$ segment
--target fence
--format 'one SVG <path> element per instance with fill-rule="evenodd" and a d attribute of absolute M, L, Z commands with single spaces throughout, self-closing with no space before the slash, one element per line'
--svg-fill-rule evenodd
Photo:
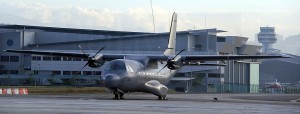
<path fill-rule="evenodd" d="M 46 76 L 40 75 L 25 76 L 23 75 L 0 75 L 0 86 L 49 86 L 53 85 L 68 86 L 103 86 L 103 82 L 99 76 L 87 76 L 83 75 L 73 76 L 68 75 L 64 76 L 65 75 L 50 76 L 44 75 Z"/>
<path fill-rule="evenodd" d="M 280 94 L 300 94 L 300 87 L 298 86 L 292 87 L 294 86 L 284 86 L 286 87 L 271 88 L 263 88 L 262 91 L 263 93 L 267 93 Z"/>
<path fill-rule="evenodd" d="M 211 84 L 213 85 L 208 85 L 207 90 L 208 93 L 258 93 L 259 91 L 259 87 L 258 85 L 250 84 L 251 85 L 247 84 Z"/>
<path fill-rule="evenodd" d="M 300 94 L 300 86 L 286 86 L 275 88 L 264 87 L 264 86 L 253 84 L 211 84 L 207 86 L 196 86 L 191 88 L 190 91 L 193 92 L 197 92 L 214 93 L 264 93 L 281 94 Z"/>

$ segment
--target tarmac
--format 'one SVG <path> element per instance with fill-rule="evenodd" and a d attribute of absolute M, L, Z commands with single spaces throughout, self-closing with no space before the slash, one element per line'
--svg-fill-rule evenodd
<path fill-rule="evenodd" d="M 112 94 L 76 94 L 54 95 L 0 95 L 0 114 L 40 114 L 38 113 L 47 114 L 122 114 L 126 113 L 129 114 L 201 114 L 239 114 L 243 113 L 245 114 L 252 113 L 275 114 L 300 114 L 300 94 L 168 94 L 168 100 L 156 100 L 158 97 L 148 94 L 137 93 L 126 95 L 124 100 L 112 100 Z M 218 99 L 217 101 L 212 99 Z"/>

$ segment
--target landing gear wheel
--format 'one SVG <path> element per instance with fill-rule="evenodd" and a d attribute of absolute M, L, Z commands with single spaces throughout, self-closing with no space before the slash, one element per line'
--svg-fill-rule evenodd
<path fill-rule="evenodd" d="M 117 92 L 115 92 L 114 95 L 115 97 L 112 99 L 116 100 L 120 100 L 120 94 Z"/>
<path fill-rule="evenodd" d="M 124 99 L 124 93 L 120 92 L 114 92 L 114 96 L 116 96 L 112 99 L 117 100 Z"/>
<path fill-rule="evenodd" d="M 120 92 L 118 92 L 120 96 L 119 95 L 120 99 L 124 99 L 124 93 Z"/>

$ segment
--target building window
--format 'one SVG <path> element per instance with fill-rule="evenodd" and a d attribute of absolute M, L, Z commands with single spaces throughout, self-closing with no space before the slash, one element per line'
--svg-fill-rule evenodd
<path fill-rule="evenodd" d="M 101 71 L 93 71 L 93 75 L 101 75 Z"/>
<path fill-rule="evenodd" d="M 73 61 L 82 61 L 82 59 L 80 58 L 73 58 Z"/>
<path fill-rule="evenodd" d="M 92 71 L 83 71 L 83 75 L 92 75 Z"/>
<path fill-rule="evenodd" d="M 53 57 L 52 60 L 55 61 L 61 61 L 61 57 Z"/>
<path fill-rule="evenodd" d="M 72 71 L 72 75 L 81 75 L 81 72 L 79 71 Z"/>
<path fill-rule="evenodd" d="M 71 75 L 71 71 L 63 71 L 63 75 Z"/>
<path fill-rule="evenodd" d="M 88 61 L 88 58 L 84 58 L 83 61 Z"/>
<path fill-rule="evenodd" d="M 196 51 L 202 51 L 202 45 L 198 44 L 195 44 L 195 48 L 194 46 L 195 50 Z"/>
<path fill-rule="evenodd" d="M 1 56 L 1 62 L 9 62 L 9 56 Z"/>
<path fill-rule="evenodd" d="M 19 74 L 18 70 L 10 70 L 10 74 Z"/>
<path fill-rule="evenodd" d="M 19 62 L 19 56 L 10 56 L 10 62 Z"/>
<path fill-rule="evenodd" d="M 220 74 L 210 73 L 208 73 L 208 77 L 211 78 L 220 78 L 221 77 Z"/>
<path fill-rule="evenodd" d="M 226 42 L 226 39 L 223 37 L 217 37 L 217 42 Z"/>
<path fill-rule="evenodd" d="M 34 73 L 34 75 L 38 75 L 39 73 L 40 72 L 35 70 Z"/>
<path fill-rule="evenodd" d="M 61 71 L 52 71 L 52 74 L 55 75 L 61 75 Z"/>
<path fill-rule="evenodd" d="M 63 57 L 63 61 L 72 61 L 72 58 L 70 57 Z"/>
<path fill-rule="evenodd" d="M 51 61 L 51 57 L 47 56 L 44 56 L 43 59 L 45 61 Z"/>
<path fill-rule="evenodd" d="M 0 70 L 0 75 L 5 74 L 9 74 L 9 71 L 7 70 Z"/>
<path fill-rule="evenodd" d="M 36 61 L 40 61 L 41 60 L 41 56 L 32 56 L 32 60 Z"/>

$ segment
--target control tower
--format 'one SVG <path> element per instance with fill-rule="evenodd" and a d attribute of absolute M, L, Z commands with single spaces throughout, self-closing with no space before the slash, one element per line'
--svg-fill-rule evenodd
<path fill-rule="evenodd" d="M 262 43 L 262 53 L 271 53 L 271 49 L 273 44 L 277 42 L 277 40 L 275 32 L 275 28 L 273 27 L 260 27 L 260 31 L 257 36 L 258 40 L 258 42 Z"/>

